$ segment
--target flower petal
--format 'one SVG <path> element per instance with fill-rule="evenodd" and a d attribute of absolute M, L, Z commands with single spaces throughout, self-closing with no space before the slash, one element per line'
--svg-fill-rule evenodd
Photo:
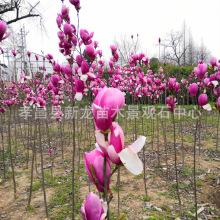
<path fill-rule="evenodd" d="M 218 81 L 212 81 L 212 83 L 214 86 L 215 88 L 218 84 Z"/>
<path fill-rule="evenodd" d="M 88 219 L 86 218 L 85 209 L 85 202 L 87 201 L 84 200 L 81 207 L 81 213 L 83 217 L 84 220 Z"/>
<path fill-rule="evenodd" d="M 122 162 L 129 172 L 130 172 L 135 175 L 138 175 L 142 173 L 143 169 L 143 165 L 136 152 L 129 148 L 125 148 L 119 153 L 118 154 Z"/>
<path fill-rule="evenodd" d="M 102 134 L 100 130 L 95 130 L 95 135 L 97 143 L 103 147 L 107 148 L 108 144 L 108 141 L 105 141 L 105 137 L 104 134 Z"/>
<path fill-rule="evenodd" d="M 77 92 L 75 96 L 75 98 L 77 101 L 81 101 L 83 97 L 83 94 L 79 92 Z"/>
<path fill-rule="evenodd" d="M 146 137 L 144 136 L 139 137 L 133 144 L 132 142 L 133 149 L 136 151 L 134 152 L 139 152 L 143 147 L 146 141 Z"/>
<path fill-rule="evenodd" d="M 102 152 L 101 148 L 99 147 L 98 143 L 95 143 L 96 149 L 101 152 Z"/>
<path fill-rule="evenodd" d="M 111 163 L 118 164 L 121 162 L 120 158 L 116 152 L 114 147 L 112 146 L 114 145 L 111 145 L 107 147 L 107 151 L 109 159 L 113 162 Z"/>
<path fill-rule="evenodd" d="M 209 104 L 207 104 L 201 107 L 204 107 L 202 108 L 208 111 L 211 111 L 212 109 L 211 105 Z"/>
<path fill-rule="evenodd" d="M 95 74 L 91 72 L 89 72 L 86 74 L 92 78 L 96 78 Z"/>
<path fill-rule="evenodd" d="M 82 81 L 86 81 L 88 77 L 89 76 L 84 74 L 83 75 L 82 74 L 80 78 Z"/>

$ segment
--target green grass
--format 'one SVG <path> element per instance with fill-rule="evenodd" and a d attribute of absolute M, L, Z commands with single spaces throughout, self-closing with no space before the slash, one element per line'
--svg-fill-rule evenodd
<path fill-rule="evenodd" d="M 213 147 L 208 147 L 204 150 L 207 150 L 209 152 L 213 151 Z"/>
<path fill-rule="evenodd" d="M 30 205 L 30 207 L 28 211 L 30 212 L 30 213 L 35 211 L 36 209 L 36 208 Z"/>
<path fill-rule="evenodd" d="M 113 190 L 111 191 L 117 192 L 118 190 L 118 188 L 115 184 L 111 189 Z M 122 191 L 122 189 L 123 188 L 119 187 L 119 191 Z"/>
<path fill-rule="evenodd" d="M 54 180 L 53 185 L 56 185 L 55 192 L 55 193 L 52 198 L 49 202 L 49 207 L 51 211 L 53 211 L 51 218 L 55 220 L 62 219 L 66 219 L 67 217 L 71 218 L 72 214 L 72 173 L 71 173 L 66 174 L 68 175 L 55 177 Z M 77 219 L 80 219 L 81 213 L 80 215 L 80 210 L 82 202 L 83 202 L 79 197 L 79 190 L 81 183 L 76 181 L 74 191 L 75 189 L 75 200 L 76 198 L 75 205 L 75 214 L 77 217 Z M 54 206 L 56 206 L 56 210 L 54 212 L 53 210 Z"/>
<path fill-rule="evenodd" d="M 33 183 L 32 188 L 33 191 L 38 191 L 36 190 L 40 189 L 41 185 L 40 181 Z"/>
<path fill-rule="evenodd" d="M 143 173 L 139 175 L 137 175 L 133 178 L 135 179 L 139 179 L 143 178 L 144 174 Z"/>

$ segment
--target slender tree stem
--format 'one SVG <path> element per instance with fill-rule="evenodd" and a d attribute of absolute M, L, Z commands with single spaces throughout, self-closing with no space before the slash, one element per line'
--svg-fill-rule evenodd
<path fill-rule="evenodd" d="M 173 121 L 174 131 L 174 146 L 175 162 L 175 168 L 176 180 L 177 188 L 177 192 L 179 203 L 181 213 L 182 215 L 182 206 L 180 197 L 179 188 L 178 174 L 177 165 L 177 159 L 176 144 L 176 140 L 175 127 L 175 123 L 174 112 L 172 112 Z"/>
<path fill-rule="evenodd" d="M 9 107 L 9 114 L 8 129 L 8 138 L 9 150 L 11 165 L 12 173 L 14 188 L 14 199 L 16 199 L 16 183 L 15 178 L 14 167 L 12 155 L 12 151 L 11 147 L 12 149 L 11 142 L 11 107 Z"/>
<path fill-rule="evenodd" d="M 41 128 L 40 130 L 41 126 L 40 123 L 40 119 L 38 119 L 39 129 L 39 135 L 40 147 L 41 163 L 41 167 L 42 183 L 42 187 L 44 195 L 44 199 L 45 209 L 47 219 L 48 217 L 48 213 L 47 204 L 46 195 L 45 184 L 44 177 L 43 162 L 43 152 L 42 147 L 41 132 Z"/>
<path fill-rule="evenodd" d="M 194 137 L 194 164 L 193 171 L 194 185 L 194 189 L 195 205 L 195 210 L 196 220 L 198 219 L 197 212 L 197 196 L 196 181 L 196 138 L 198 127 L 198 123 L 199 123 L 201 122 L 198 122 L 198 118 L 197 117 L 196 123 L 196 127 Z M 200 118 L 199 120 L 200 121 Z"/>

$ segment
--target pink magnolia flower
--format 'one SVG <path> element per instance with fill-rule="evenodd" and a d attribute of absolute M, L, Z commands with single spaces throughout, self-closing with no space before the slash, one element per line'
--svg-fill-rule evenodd
<path fill-rule="evenodd" d="M 41 107 L 45 106 L 46 104 L 46 102 L 40 97 L 38 97 L 37 101 Z"/>
<path fill-rule="evenodd" d="M 198 98 L 198 103 L 201 108 L 207 110 L 207 111 L 211 111 L 212 109 L 211 105 L 206 103 L 208 102 L 208 96 L 205 94 L 201 94 Z"/>
<path fill-rule="evenodd" d="M 117 122 L 113 122 L 109 133 L 105 135 L 103 134 L 101 130 L 95 130 L 96 140 L 99 145 L 98 144 L 97 148 L 99 147 L 105 155 L 107 155 L 114 164 L 118 164 L 122 162 L 121 161 L 118 155 L 118 153 L 124 149 L 125 147 L 124 134 L 122 129 Z"/>
<path fill-rule="evenodd" d="M 48 153 L 52 153 L 53 149 L 48 149 Z"/>
<path fill-rule="evenodd" d="M 220 87 L 216 88 L 215 89 L 214 87 L 213 92 L 217 99 L 218 98 L 220 97 Z"/>
<path fill-rule="evenodd" d="M 111 49 L 113 53 L 115 53 L 117 49 L 117 46 L 115 45 L 110 45 L 110 49 Z"/>
<path fill-rule="evenodd" d="M 61 79 L 61 77 L 59 75 L 55 74 L 51 76 L 51 81 L 54 87 L 57 87 L 59 82 Z"/>
<path fill-rule="evenodd" d="M 169 78 L 168 87 L 168 88 L 171 92 L 174 88 L 176 83 L 176 78 Z"/>
<path fill-rule="evenodd" d="M 17 54 L 13 48 L 12 51 L 12 52 L 14 56 L 14 58 Z"/>
<path fill-rule="evenodd" d="M 219 110 L 220 108 L 220 96 L 217 100 L 217 106 Z"/>
<path fill-rule="evenodd" d="M 198 103 L 200 107 L 201 105 L 201 107 L 207 104 L 208 100 L 207 94 L 201 94 L 198 98 Z"/>
<path fill-rule="evenodd" d="M 102 200 L 100 200 L 98 196 L 95 193 L 91 192 L 90 192 L 85 201 L 83 201 L 81 208 L 81 213 L 83 217 L 83 220 L 104 220 L 107 214 L 107 203 Z"/>
<path fill-rule="evenodd" d="M 57 32 L 58 37 L 60 40 L 61 41 L 65 40 L 64 39 L 64 33 L 62 31 L 58 31 L 60 32 Z"/>
<path fill-rule="evenodd" d="M 195 74 L 195 76 L 199 79 L 204 79 L 205 77 L 205 75 L 207 71 L 208 66 L 205 64 L 198 64 L 198 66 L 194 68 Z"/>
<path fill-rule="evenodd" d="M 53 69 L 56 73 L 60 73 L 61 72 L 61 68 L 59 64 L 57 63 L 56 63 L 53 68 Z"/>
<path fill-rule="evenodd" d="M 80 68 L 81 66 L 81 64 L 84 59 L 84 56 L 82 55 L 77 55 L 76 58 L 77 63 Z"/>
<path fill-rule="evenodd" d="M 189 92 L 191 97 L 195 97 L 198 91 L 198 85 L 196 83 L 192 83 L 188 88 Z"/>
<path fill-rule="evenodd" d="M 85 53 L 89 56 L 91 60 L 94 60 L 96 56 L 95 50 L 94 49 L 91 45 L 87 45 L 85 49 Z"/>
<path fill-rule="evenodd" d="M 211 111 L 212 109 L 210 105 L 208 103 L 207 105 L 208 99 L 208 98 L 207 94 L 201 94 L 198 98 L 198 103 L 200 107 L 208 111 Z"/>
<path fill-rule="evenodd" d="M 142 136 L 141 136 L 133 143 L 118 153 L 118 155 L 123 164 L 129 172 L 130 172 L 135 175 L 139 175 L 142 173 L 143 169 L 143 164 L 141 160 L 139 158 L 137 154 L 143 147 L 146 141 L 146 137 Z"/>
<path fill-rule="evenodd" d="M 118 111 L 122 108 L 123 105 L 125 105 L 125 101 L 124 94 L 119 90 L 115 88 L 108 88 L 106 87 L 99 91 L 99 92 L 95 99 L 93 104 L 92 106 L 92 110 L 95 121 L 97 128 L 103 131 L 109 129 L 112 125 L 112 123 L 116 116 Z M 107 117 L 100 117 L 103 111 L 106 116 Z"/>
<path fill-rule="evenodd" d="M 31 52 L 29 51 L 27 51 L 27 56 L 30 57 L 31 56 Z"/>
<path fill-rule="evenodd" d="M 0 22 L 0 42 L 10 36 L 11 33 L 10 32 L 8 33 L 4 36 L 5 33 L 7 29 L 7 24 L 5 22 L 1 21 Z"/>
<path fill-rule="evenodd" d="M 65 18 L 67 18 L 69 15 L 69 8 L 68 8 L 64 5 L 63 4 L 61 11 L 62 16 Z"/>
<path fill-rule="evenodd" d="M 94 41 L 93 43 L 95 50 L 98 46 L 99 41 L 98 43 L 98 41 Z"/>
<path fill-rule="evenodd" d="M 146 137 L 142 136 L 137 139 L 134 143 L 126 147 L 125 146 L 124 134 L 122 129 L 121 128 L 118 124 L 118 123 L 113 122 L 111 129 L 111 131 L 106 135 L 101 132 L 103 131 L 97 130 L 95 131 L 97 143 L 96 147 L 101 150 L 104 154 L 108 156 L 111 161 L 115 164 L 118 164 L 123 163 L 125 167 L 126 167 L 128 171 L 135 175 L 140 175 L 143 169 L 143 165 L 137 154 L 143 147 L 146 141 Z"/>
<path fill-rule="evenodd" d="M 63 21 L 63 19 L 62 14 L 58 13 L 57 16 L 56 21 L 59 28 L 60 28 Z"/>
<path fill-rule="evenodd" d="M 48 54 L 45 56 L 48 60 L 52 60 L 53 59 L 53 55 L 52 54 Z"/>
<path fill-rule="evenodd" d="M 175 107 L 176 107 L 176 98 L 174 97 L 169 97 L 169 95 L 166 99 L 167 103 L 167 106 L 170 111 L 173 112 Z"/>
<path fill-rule="evenodd" d="M 83 74 L 85 74 L 89 72 L 89 66 L 86 61 L 82 61 L 81 66 L 82 75 Z"/>
<path fill-rule="evenodd" d="M 160 44 L 161 41 L 160 36 L 158 40 L 159 44 Z"/>
<path fill-rule="evenodd" d="M 82 40 L 82 42 L 86 45 L 88 45 L 92 43 L 92 40 L 91 40 L 94 34 L 94 33 L 93 31 L 90 35 L 89 32 L 87 30 L 83 29 L 81 29 L 80 32 L 80 36 Z"/>
<path fill-rule="evenodd" d="M 70 3 L 74 5 L 76 10 L 78 11 L 80 8 L 80 0 L 69 0 Z"/>
<path fill-rule="evenodd" d="M 76 93 L 75 97 L 77 101 L 81 101 L 83 97 L 83 92 L 85 88 L 85 84 L 84 81 L 83 81 L 79 79 L 79 81 L 78 79 L 75 83 Z"/>
<path fill-rule="evenodd" d="M 215 65 L 216 66 L 217 59 L 215 57 L 211 57 L 210 62 L 210 63 L 214 69 Z"/>
<path fill-rule="evenodd" d="M 104 154 L 100 151 L 96 149 L 94 149 L 89 153 L 85 153 L 85 167 L 89 177 L 96 186 L 97 188 L 100 192 L 104 192 L 104 190 L 96 183 L 96 179 L 103 188 L 104 186 L 104 176 L 103 172 L 104 158 Z M 111 168 L 110 161 L 107 156 L 106 159 L 106 178 L 108 178 L 109 177 L 111 173 Z M 107 183 L 107 187 L 109 190 L 110 179 L 109 179 Z M 94 170 L 92 172 L 91 166 L 92 166 Z M 94 180 L 94 176 L 95 174 L 95 178 Z"/>
<path fill-rule="evenodd" d="M 76 34 L 76 29 L 74 25 L 71 25 L 67 23 L 65 23 L 63 27 L 64 33 L 64 34 L 69 36 L 70 38 L 74 35 L 72 34 Z"/>

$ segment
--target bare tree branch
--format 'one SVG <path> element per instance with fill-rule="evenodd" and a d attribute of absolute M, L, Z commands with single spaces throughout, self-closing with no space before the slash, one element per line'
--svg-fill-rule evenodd
<path fill-rule="evenodd" d="M 16 22 L 20 20 L 32 17 L 41 17 L 41 15 L 36 9 L 40 2 L 39 2 L 34 5 L 32 5 L 27 1 L 26 0 L 23 4 L 21 0 L 5 0 L 4 2 L 0 4 L 0 20 L 2 20 L 9 24 Z M 29 5 L 27 8 L 26 5 Z"/>

